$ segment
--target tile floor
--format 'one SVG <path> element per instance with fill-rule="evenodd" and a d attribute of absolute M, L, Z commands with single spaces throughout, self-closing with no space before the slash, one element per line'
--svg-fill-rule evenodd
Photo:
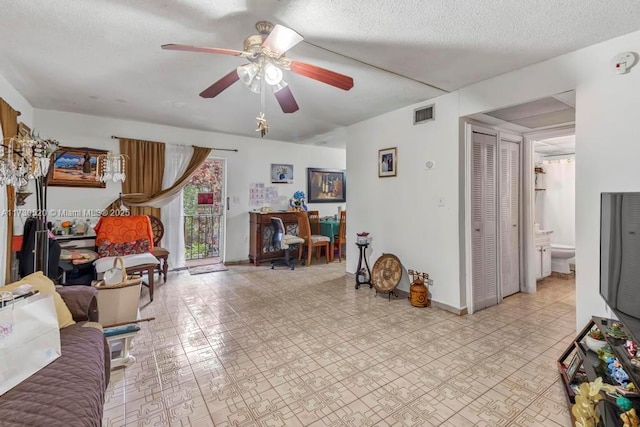
<path fill-rule="evenodd" d="M 406 299 L 387 301 L 368 288 L 353 289 L 353 279 L 344 276 L 344 262 L 289 269 L 232 265 L 228 271 L 192 276 L 185 272 L 169 273 L 170 280 L 156 289 L 154 302 L 141 309 L 143 317 L 155 316 L 157 320 L 143 325 L 133 348 L 137 363 L 113 372 L 106 396 L 103 426 L 370 426 L 570 426 L 570 419 L 554 362 L 575 335 L 575 282 L 556 279 L 541 281 L 535 295 L 520 294 L 507 298 L 503 304 L 463 317 L 434 308 L 413 308 Z"/>

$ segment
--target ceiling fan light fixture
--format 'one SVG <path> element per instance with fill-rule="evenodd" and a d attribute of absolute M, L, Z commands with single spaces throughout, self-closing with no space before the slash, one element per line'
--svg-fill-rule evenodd
<path fill-rule="evenodd" d="M 259 71 L 260 67 L 255 63 L 249 63 L 237 67 L 236 71 L 240 79 L 245 85 L 249 86 L 253 82 Z"/>
<path fill-rule="evenodd" d="M 283 74 L 282 70 L 278 67 L 272 64 L 267 64 L 264 69 L 264 74 L 265 82 L 272 86 L 277 84 L 281 82 L 283 78 Z"/>
<path fill-rule="evenodd" d="M 253 79 L 250 84 L 246 85 L 252 92 L 257 93 L 261 93 L 262 79 L 259 73 Z"/>

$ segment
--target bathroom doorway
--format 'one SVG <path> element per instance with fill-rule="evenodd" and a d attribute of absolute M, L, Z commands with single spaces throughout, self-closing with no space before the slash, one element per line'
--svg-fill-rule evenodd
<path fill-rule="evenodd" d="M 537 281 L 551 276 L 563 279 L 573 279 L 575 275 L 575 150 L 576 141 L 575 134 L 572 130 L 567 130 L 568 134 L 549 138 L 539 136 L 533 140 L 534 181 L 535 190 L 534 205 L 534 225 L 536 248 L 534 255 L 534 262 Z"/>

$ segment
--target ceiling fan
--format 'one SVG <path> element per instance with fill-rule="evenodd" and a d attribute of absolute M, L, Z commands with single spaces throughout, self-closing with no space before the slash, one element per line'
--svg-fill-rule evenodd
<path fill-rule="evenodd" d="M 214 98 L 238 80 L 242 81 L 251 91 L 262 94 L 264 99 L 266 85 L 270 86 L 281 108 L 284 113 L 292 113 L 300 109 L 288 85 L 283 79 L 283 70 L 289 70 L 295 73 L 344 90 L 350 90 L 354 84 L 351 77 L 316 66 L 287 58 L 285 53 L 303 40 L 302 36 L 290 28 L 280 25 L 275 25 L 265 21 L 260 21 L 256 25 L 259 34 L 249 36 L 245 39 L 242 51 L 220 48 L 202 47 L 178 44 L 164 44 L 161 49 L 222 54 L 246 58 L 249 62 L 239 66 L 200 93 L 202 98 Z"/>

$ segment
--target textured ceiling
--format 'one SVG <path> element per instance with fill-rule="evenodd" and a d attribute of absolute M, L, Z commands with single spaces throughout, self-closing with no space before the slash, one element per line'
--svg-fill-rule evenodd
<path fill-rule="evenodd" d="M 524 134 L 556 127 L 560 125 L 567 125 L 575 123 L 575 91 L 572 90 L 534 101 L 484 113 L 477 113 L 466 117 L 484 124 L 497 127 L 503 130 L 512 131 L 518 134 Z"/>
<path fill-rule="evenodd" d="M 548 139 L 545 140 L 535 141 L 534 151 L 544 157 L 555 156 L 559 156 L 575 154 L 575 135 L 561 137 Z"/>
<path fill-rule="evenodd" d="M 640 29 L 640 2 L 636 0 L 534 0 L 523 2 L 508 0 L 343 0 L 220 0 L 0 0 L 0 72 L 37 108 L 61 110 L 257 137 L 255 117 L 260 110 L 260 97 L 237 83 L 214 99 L 201 99 L 197 94 L 244 61 L 230 56 L 160 50 L 160 44 L 177 43 L 240 49 L 245 37 L 255 33 L 254 23 L 263 19 L 293 28 L 306 38 L 286 55 L 354 77 L 355 86 L 349 93 L 287 72 L 285 76 L 301 108 L 296 114 L 282 114 L 272 95 L 267 96 L 266 114 L 271 126 L 269 139 L 339 146 L 343 142 L 344 126 L 444 93 L 421 82 L 450 91 L 481 80 Z M 350 59 L 317 46 L 357 59 Z"/>

